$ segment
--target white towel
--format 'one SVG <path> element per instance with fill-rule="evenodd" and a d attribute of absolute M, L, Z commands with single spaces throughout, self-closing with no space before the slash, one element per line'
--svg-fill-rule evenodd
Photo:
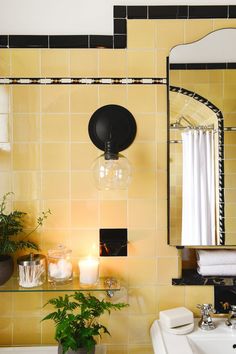
<path fill-rule="evenodd" d="M 236 264 L 232 264 L 234 265 L 219 265 L 199 266 L 197 270 L 199 274 L 203 275 L 204 276 L 235 276 L 236 274 Z"/>
<path fill-rule="evenodd" d="M 197 256 L 197 262 L 199 266 L 216 265 L 236 265 L 236 249 L 231 250 L 227 250 L 225 249 L 223 250 L 197 250 L 196 254 Z"/>

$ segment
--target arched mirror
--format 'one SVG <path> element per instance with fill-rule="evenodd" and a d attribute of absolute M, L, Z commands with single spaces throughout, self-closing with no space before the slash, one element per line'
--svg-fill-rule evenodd
<path fill-rule="evenodd" d="M 210 246 L 223 245 L 227 246 L 236 245 L 236 104 L 236 29 L 228 28 L 211 33 L 197 42 L 178 46 L 172 49 L 169 56 L 169 108 L 168 131 L 169 191 L 169 244 L 177 246 Z"/>

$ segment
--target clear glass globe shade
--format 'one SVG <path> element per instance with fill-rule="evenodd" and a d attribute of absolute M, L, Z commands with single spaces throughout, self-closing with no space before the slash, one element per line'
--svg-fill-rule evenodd
<path fill-rule="evenodd" d="M 97 188 L 101 190 L 113 190 L 126 189 L 130 183 L 131 177 L 131 166 L 127 158 L 120 154 L 118 155 L 119 159 L 112 159 L 106 160 L 103 154 L 97 158 L 94 162 L 92 167 L 94 180 Z"/>

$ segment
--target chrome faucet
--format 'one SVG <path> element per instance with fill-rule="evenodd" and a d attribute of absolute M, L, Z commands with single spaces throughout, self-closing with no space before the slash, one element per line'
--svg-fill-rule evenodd
<path fill-rule="evenodd" d="M 233 329 L 236 329 L 236 305 L 230 305 L 231 311 L 230 309 L 229 314 L 227 320 L 226 319 L 225 324 L 229 327 Z"/>
<path fill-rule="evenodd" d="M 212 305 L 213 304 L 199 304 L 198 303 L 197 308 L 199 308 L 201 312 L 201 318 L 198 324 L 199 328 L 206 331 L 215 329 L 216 327 L 211 317 L 210 313 L 215 313 L 215 311 Z"/>

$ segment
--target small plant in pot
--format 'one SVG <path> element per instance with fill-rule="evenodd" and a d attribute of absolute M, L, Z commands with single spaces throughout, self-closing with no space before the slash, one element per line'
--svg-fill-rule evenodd
<path fill-rule="evenodd" d="M 89 294 L 85 294 L 81 292 L 76 292 L 72 294 L 50 299 L 44 306 L 48 304 L 53 305 L 56 311 L 50 313 L 42 320 L 54 320 L 56 328 L 55 333 L 55 339 L 59 342 L 58 350 L 58 354 L 94 354 L 96 342 L 95 336 L 100 336 L 104 333 L 110 334 L 107 328 L 98 321 L 101 315 L 108 312 L 110 314 L 111 310 L 120 310 L 129 305 L 124 303 L 118 303 L 114 304 L 104 300 L 100 300 L 96 297 Z"/>
<path fill-rule="evenodd" d="M 28 233 L 24 235 L 24 219 L 27 213 L 21 211 L 15 210 L 9 213 L 6 213 L 7 199 L 11 193 L 10 191 L 4 195 L 0 204 L 0 285 L 4 284 L 12 275 L 14 270 L 14 264 L 12 256 L 16 251 L 21 250 L 30 249 L 35 250 L 39 250 L 38 245 L 34 242 L 29 240 L 29 236 L 41 226 L 42 226 L 44 219 L 46 219 L 50 213 L 50 210 L 43 212 L 41 216 L 37 218 L 37 223 L 34 229 Z"/>

